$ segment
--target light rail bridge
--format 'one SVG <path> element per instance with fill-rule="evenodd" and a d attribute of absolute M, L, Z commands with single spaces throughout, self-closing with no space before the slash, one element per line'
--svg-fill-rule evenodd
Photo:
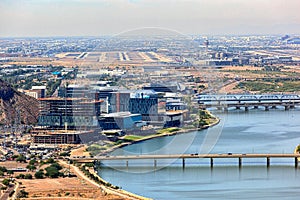
<path fill-rule="evenodd" d="M 280 106 L 285 108 L 285 111 L 300 105 L 300 96 L 296 94 L 285 94 L 277 95 L 279 94 L 259 95 L 238 95 L 240 94 L 234 95 L 200 95 L 200 94 L 196 96 L 195 100 L 199 105 L 200 109 L 213 108 L 228 110 L 229 107 L 234 107 L 237 109 L 244 108 L 247 112 L 252 106 L 255 110 L 259 107 L 263 107 L 265 110 L 269 110 L 271 108 L 275 108 Z"/>

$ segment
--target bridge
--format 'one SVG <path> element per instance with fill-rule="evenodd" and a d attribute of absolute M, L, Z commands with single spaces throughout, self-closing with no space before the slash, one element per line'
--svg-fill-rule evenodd
<path fill-rule="evenodd" d="M 197 95 L 195 99 L 199 105 L 200 108 L 204 109 L 213 107 L 218 109 L 222 109 L 226 110 L 231 107 L 235 107 L 237 109 L 244 107 L 247 112 L 250 107 L 258 108 L 259 106 L 265 108 L 265 110 L 269 110 L 269 108 L 275 108 L 279 106 L 283 106 L 287 110 L 296 106 L 300 105 L 300 96 L 296 94 L 286 94 L 278 95 L 274 94 L 266 95 L 242 95 L 236 94 L 238 95 Z"/>
<path fill-rule="evenodd" d="M 130 155 L 112 156 L 108 156 L 86 157 L 71 157 L 70 159 L 79 163 L 88 163 L 97 161 L 99 162 L 109 160 L 125 160 L 126 162 L 126 166 L 128 166 L 128 160 L 150 160 L 148 159 L 154 160 L 154 165 L 156 168 L 157 164 L 157 160 L 168 159 L 182 159 L 182 167 L 185 167 L 185 160 L 188 159 L 195 159 L 206 158 L 210 159 L 210 166 L 213 167 L 214 165 L 214 160 L 220 158 L 237 159 L 239 167 L 242 167 L 242 161 L 243 159 L 252 158 L 265 158 L 267 167 L 270 167 L 270 159 L 273 158 L 290 158 L 294 159 L 294 164 L 295 168 L 298 168 L 298 161 L 300 157 L 300 154 L 233 154 L 230 153 L 226 154 L 176 154 L 168 155 L 170 154 L 156 155 Z"/>

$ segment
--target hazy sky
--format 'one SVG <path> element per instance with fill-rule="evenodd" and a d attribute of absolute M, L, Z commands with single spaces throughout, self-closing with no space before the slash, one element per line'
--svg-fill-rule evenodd
<path fill-rule="evenodd" d="M 125 31 L 145 27 L 158 27 L 172 29 L 187 34 L 273 34 L 300 33 L 300 0 L 168 0 L 57 0 L 0 0 L 0 36 L 97 36 L 111 34 L 116 34 Z"/>

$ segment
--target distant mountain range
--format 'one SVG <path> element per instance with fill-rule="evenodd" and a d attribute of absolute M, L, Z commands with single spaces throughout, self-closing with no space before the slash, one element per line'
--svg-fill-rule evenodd
<path fill-rule="evenodd" d="M 11 85 L 4 81 L 0 79 L 0 124 L 13 124 L 17 123 L 28 124 L 33 124 L 37 122 L 37 120 L 39 112 L 39 103 L 37 99 L 21 93 L 12 88 Z"/>

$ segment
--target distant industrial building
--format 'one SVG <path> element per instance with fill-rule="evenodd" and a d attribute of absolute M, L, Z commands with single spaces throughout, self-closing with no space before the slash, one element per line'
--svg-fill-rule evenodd
<path fill-rule="evenodd" d="M 244 57 L 240 57 L 236 58 L 232 58 L 232 65 L 248 65 L 249 64 L 249 60 L 251 59 Z"/>

